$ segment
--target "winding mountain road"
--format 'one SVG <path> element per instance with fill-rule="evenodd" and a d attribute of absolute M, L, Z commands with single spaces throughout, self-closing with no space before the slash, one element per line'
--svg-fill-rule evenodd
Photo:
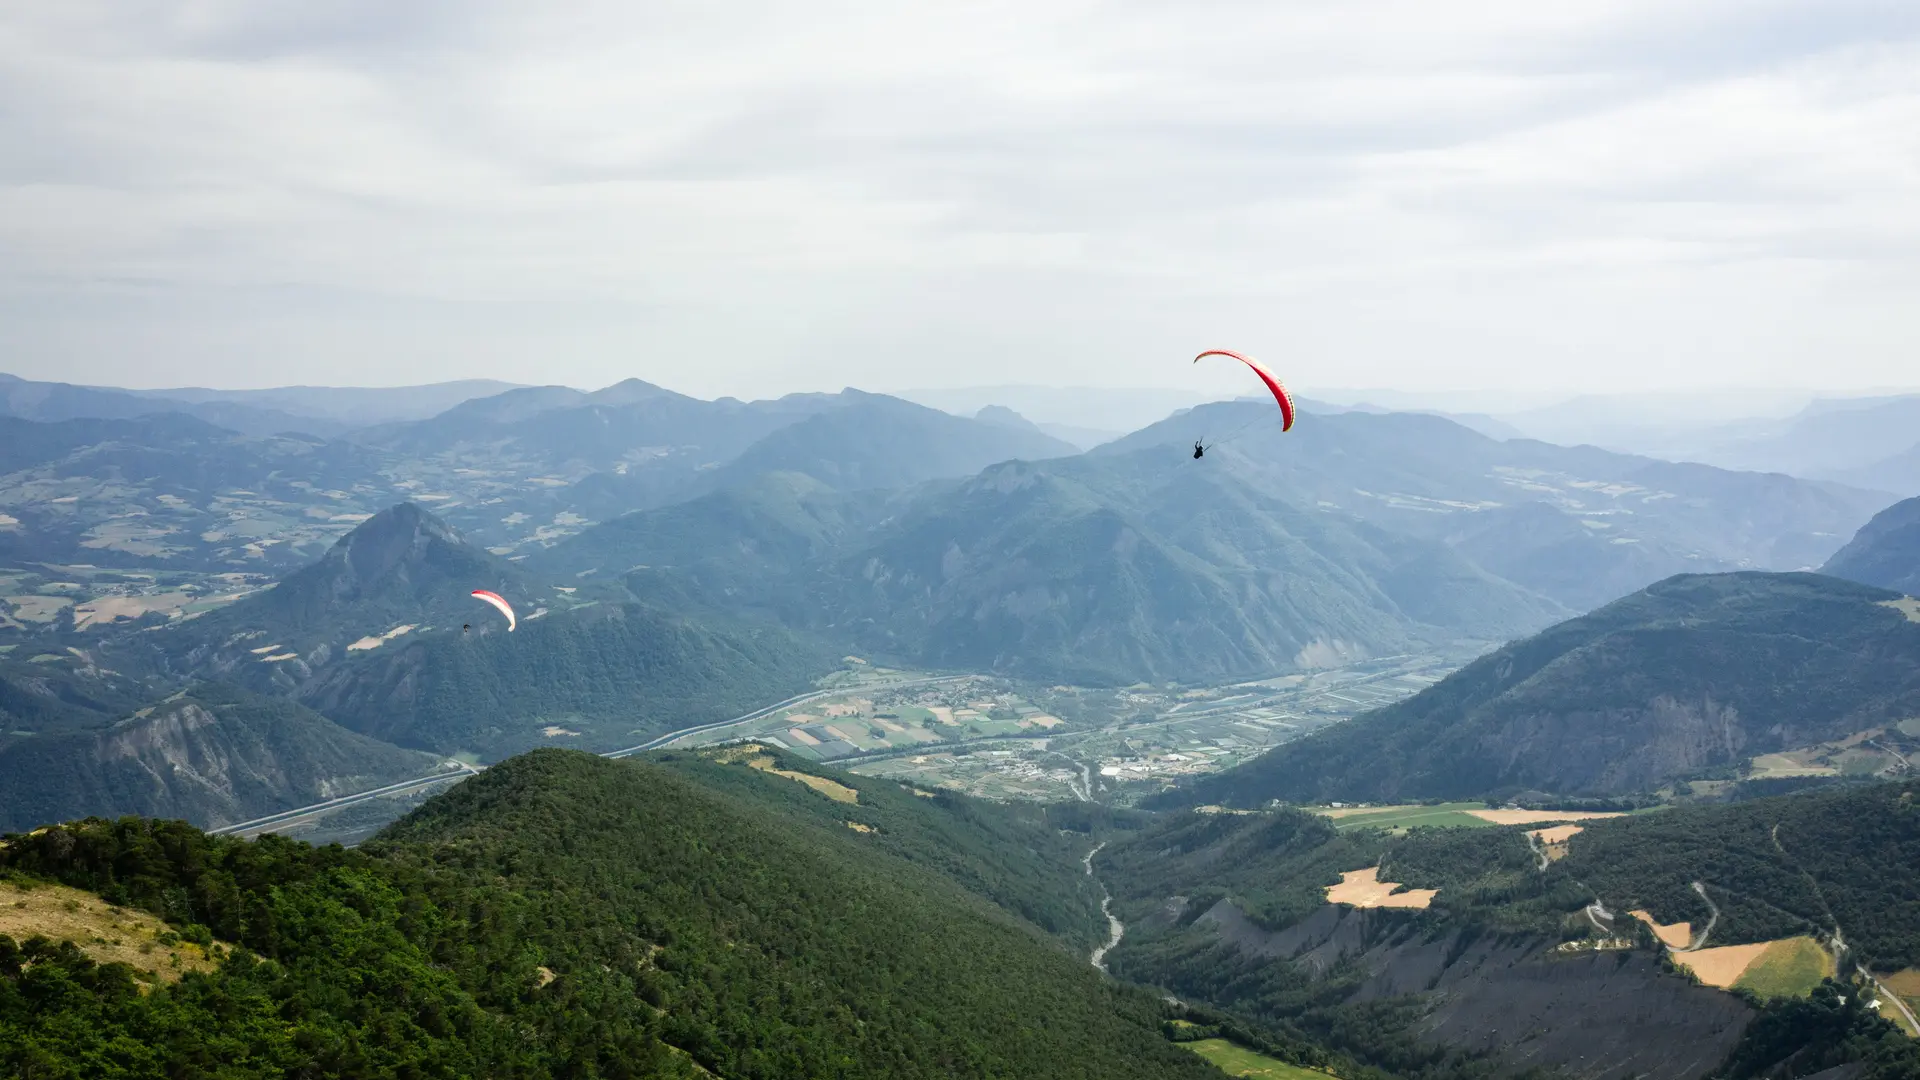
<path fill-rule="evenodd" d="M 1709 908 L 1710 912 L 1709 922 L 1689 944 L 1686 948 L 1674 951 L 1685 952 L 1693 952 L 1704 948 L 1710 935 L 1714 928 L 1720 915 L 1720 911 L 1708 895 L 1702 882 L 1695 881 L 1691 883 L 1692 889 L 1702 898 Z"/>

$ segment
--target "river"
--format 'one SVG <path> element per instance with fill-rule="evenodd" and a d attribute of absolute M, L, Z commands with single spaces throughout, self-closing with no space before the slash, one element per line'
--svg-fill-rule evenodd
<path fill-rule="evenodd" d="M 1095 948 L 1090 955 L 1090 964 L 1103 972 L 1107 970 L 1104 959 L 1108 952 L 1118 944 L 1124 933 L 1124 925 L 1111 911 L 1111 896 L 1101 883 L 1102 897 L 1101 909 L 1109 924 L 1110 935 L 1106 943 Z M 1083 863 L 1089 876 L 1093 876 L 1092 859 L 1107 844 L 1103 840 L 1084 856 Z"/>

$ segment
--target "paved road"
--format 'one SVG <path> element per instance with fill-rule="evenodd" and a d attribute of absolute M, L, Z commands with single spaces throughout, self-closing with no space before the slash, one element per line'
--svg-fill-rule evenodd
<path fill-rule="evenodd" d="M 335 810 L 360 802 L 384 796 L 403 793 L 439 783 L 447 782 L 477 774 L 479 767 L 459 763 L 459 770 L 444 770 L 428 776 L 408 780 L 239 823 L 208 830 L 209 834 L 217 835 L 261 831 L 268 827 L 319 812 Z"/>
<path fill-rule="evenodd" d="M 460 771 L 445 770 L 433 774 L 214 829 L 206 831 L 215 835 L 257 832 L 320 812 L 328 812 L 371 799 L 408 792 L 477 774 L 485 766 L 474 766 L 456 762 Z M 898 689 L 962 681 L 972 677 L 963 675 L 941 677 L 822 690 L 799 695 L 732 719 L 675 730 L 635 746 L 603 753 L 599 756 L 617 759 L 659 748 L 684 738 L 763 718 L 775 712 L 818 699 L 864 690 Z"/>

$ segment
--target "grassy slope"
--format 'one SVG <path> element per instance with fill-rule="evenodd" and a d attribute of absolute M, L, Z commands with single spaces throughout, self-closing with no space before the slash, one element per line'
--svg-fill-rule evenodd
<path fill-rule="evenodd" d="M 1182 1043 L 1183 1047 L 1199 1055 L 1230 1076 L 1249 1078 L 1253 1080 L 1327 1080 L 1329 1074 L 1284 1062 L 1236 1045 L 1225 1039 L 1214 1038 Z"/>

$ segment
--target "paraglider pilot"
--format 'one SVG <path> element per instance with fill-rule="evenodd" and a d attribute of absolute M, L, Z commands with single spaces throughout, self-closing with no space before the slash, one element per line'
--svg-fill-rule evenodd
<path fill-rule="evenodd" d="M 1204 447 L 1200 441 L 1196 441 L 1193 450 L 1193 455 L 1194 459 L 1199 459 L 1203 457 L 1204 451 Z"/>

